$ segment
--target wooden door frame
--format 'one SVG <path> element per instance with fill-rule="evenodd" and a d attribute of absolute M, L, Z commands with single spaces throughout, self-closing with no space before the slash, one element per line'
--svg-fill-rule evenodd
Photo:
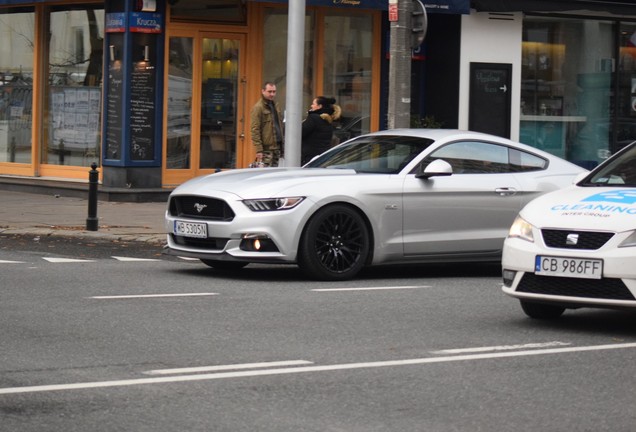
<path fill-rule="evenodd" d="M 247 51 L 247 29 L 242 27 L 187 23 L 187 24 L 176 23 L 172 25 L 166 35 L 166 47 L 169 47 L 169 40 L 173 37 L 183 37 L 192 38 L 193 44 L 192 96 L 190 113 L 191 117 L 190 169 L 167 169 L 167 144 L 168 84 L 169 52 L 165 56 L 165 67 L 163 111 L 162 150 L 162 186 L 167 187 L 176 186 L 192 178 L 202 175 L 213 173 L 216 169 L 199 169 L 200 155 L 200 138 L 201 120 L 200 116 L 201 104 L 201 93 L 200 89 L 202 77 L 199 61 L 194 60 L 202 58 L 202 39 L 207 38 L 221 38 L 238 40 L 240 44 L 238 66 L 237 99 L 235 132 L 237 137 L 236 150 L 236 160 L 239 165 L 246 142 L 239 137 L 246 137 L 245 125 L 247 109 L 245 99 L 245 87 L 246 65 L 245 59 Z"/>

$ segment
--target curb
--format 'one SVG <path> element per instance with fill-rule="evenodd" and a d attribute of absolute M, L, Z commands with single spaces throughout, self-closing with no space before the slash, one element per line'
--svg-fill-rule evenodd
<path fill-rule="evenodd" d="M 97 240 L 116 242 L 140 242 L 150 244 L 155 244 L 159 246 L 166 244 L 166 234 L 117 234 L 105 232 L 82 231 L 62 230 L 57 230 L 46 228 L 30 228 L 24 229 L 6 228 L 0 230 L 0 234 L 7 235 L 27 235 L 65 238 Z"/>

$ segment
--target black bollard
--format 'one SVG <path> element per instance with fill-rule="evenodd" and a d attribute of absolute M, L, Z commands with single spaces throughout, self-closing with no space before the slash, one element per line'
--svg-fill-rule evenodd
<path fill-rule="evenodd" d="M 88 216 L 86 220 L 86 230 L 91 231 L 98 231 L 97 204 L 98 172 L 96 169 L 97 165 L 94 161 L 91 165 L 91 169 L 89 172 L 89 186 L 88 209 Z"/>
<path fill-rule="evenodd" d="M 60 165 L 64 165 L 65 161 L 65 147 L 63 139 L 61 139 L 59 143 L 58 152 L 58 157 L 59 163 Z"/>
<path fill-rule="evenodd" d="M 9 162 L 15 162 L 16 156 L 16 141 L 15 137 L 13 137 L 9 146 Z"/>

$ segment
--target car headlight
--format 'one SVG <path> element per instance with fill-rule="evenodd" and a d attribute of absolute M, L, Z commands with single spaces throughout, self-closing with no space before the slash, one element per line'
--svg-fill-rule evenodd
<path fill-rule="evenodd" d="M 619 245 L 619 247 L 636 247 L 636 231 L 634 231 L 630 236 Z"/>
<path fill-rule="evenodd" d="M 532 231 L 532 225 L 525 220 L 519 216 L 517 216 L 511 227 L 509 231 L 508 237 L 515 238 L 519 238 L 530 242 L 534 242 Z"/>
<path fill-rule="evenodd" d="M 303 201 L 305 197 L 286 197 L 282 198 L 254 199 L 243 200 L 243 203 L 251 210 L 256 212 L 261 211 L 269 211 L 288 210 L 293 208 Z"/>

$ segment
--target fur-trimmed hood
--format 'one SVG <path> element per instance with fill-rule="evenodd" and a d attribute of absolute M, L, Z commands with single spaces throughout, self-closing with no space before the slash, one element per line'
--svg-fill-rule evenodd
<path fill-rule="evenodd" d="M 320 114 L 320 117 L 330 123 L 339 119 L 341 115 L 341 108 L 338 104 L 334 104 L 332 105 L 333 109 L 333 113 L 331 114 L 324 112 Z"/>

